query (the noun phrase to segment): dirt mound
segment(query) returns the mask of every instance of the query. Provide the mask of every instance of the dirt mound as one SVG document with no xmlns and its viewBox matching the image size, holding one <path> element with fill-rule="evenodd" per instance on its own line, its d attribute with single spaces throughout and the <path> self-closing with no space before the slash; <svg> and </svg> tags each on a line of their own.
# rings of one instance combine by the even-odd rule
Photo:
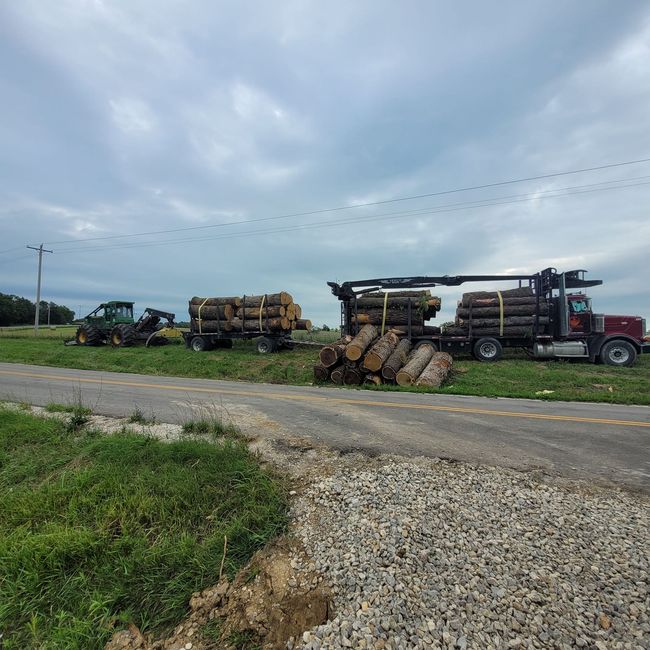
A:
<svg viewBox="0 0 650 650">
<path fill-rule="evenodd" d="M 104 650 L 179 650 L 240 649 L 252 646 L 266 648 L 284 648 L 289 637 L 301 637 L 303 632 L 327 621 L 330 613 L 330 593 L 322 583 L 322 576 L 309 568 L 309 560 L 298 542 L 283 538 L 255 554 L 247 566 L 242 569 L 231 584 L 224 578 L 215 586 L 193 595 L 190 601 L 190 614 L 169 636 L 155 640 L 146 637 L 132 624 L 129 629 L 116 633 Z"/>
</svg>

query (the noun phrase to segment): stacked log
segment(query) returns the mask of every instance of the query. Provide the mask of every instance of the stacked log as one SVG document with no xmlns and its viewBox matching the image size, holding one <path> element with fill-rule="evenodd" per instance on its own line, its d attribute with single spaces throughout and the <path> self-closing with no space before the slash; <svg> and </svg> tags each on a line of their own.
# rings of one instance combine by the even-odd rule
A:
<svg viewBox="0 0 650 650">
<path fill-rule="evenodd" d="M 392 329 L 399 329 L 408 335 L 409 313 L 410 309 L 411 335 L 420 335 L 425 333 L 426 321 L 435 317 L 441 306 L 440 298 L 431 295 L 431 291 L 425 290 L 419 291 L 375 292 L 360 295 L 350 302 L 351 314 L 351 323 L 360 326 L 368 324 L 376 326 L 382 329 L 380 336 Z"/>
<path fill-rule="evenodd" d="M 293 301 L 293 297 L 287 292 L 238 297 L 212 297 L 208 298 L 194 297 L 189 301 L 189 314 L 193 331 L 205 333 L 228 332 L 258 332 L 289 333 L 293 330 L 311 330 L 312 324 L 310 320 L 302 319 L 302 308 Z"/>
<path fill-rule="evenodd" d="M 322 348 L 319 355 L 319 363 L 314 366 L 314 377 L 317 382 L 331 381 L 336 384 L 352 385 L 394 383 L 404 386 L 413 384 L 430 387 L 439 387 L 446 378 L 451 367 L 451 356 L 445 353 L 436 357 L 436 364 L 432 364 L 436 348 L 430 343 L 420 343 L 416 349 L 412 350 L 409 338 L 400 338 L 400 332 L 391 330 L 380 336 L 377 327 L 367 323 L 355 337 L 345 336 Z"/>
<path fill-rule="evenodd" d="M 443 333 L 447 336 L 469 336 L 471 330 L 472 337 L 493 336 L 528 338 L 533 336 L 536 324 L 540 327 L 538 333 L 544 333 L 549 323 L 550 304 L 542 297 L 538 298 L 531 287 L 521 287 L 500 291 L 477 291 L 463 294 L 456 311 L 455 323 L 445 327 Z"/>
</svg>

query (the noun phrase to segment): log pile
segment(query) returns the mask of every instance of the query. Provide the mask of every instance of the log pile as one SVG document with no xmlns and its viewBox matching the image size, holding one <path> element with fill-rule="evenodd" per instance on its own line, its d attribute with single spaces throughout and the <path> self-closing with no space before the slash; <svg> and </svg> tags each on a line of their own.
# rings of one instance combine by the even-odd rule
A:
<svg viewBox="0 0 650 650">
<path fill-rule="evenodd" d="M 189 313 L 192 330 L 201 333 L 232 332 L 258 332 L 289 333 L 293 330 L 311 330 L 311 320 L 303 319 L 301 306 L 293 302 L 293 297 L 287 291 L 269 294 L 239 297 L 212 297 L 208 298 L 194 297 L 189 301 Z"/>
<path fill-rule="evenodd" d="M 538 307 L 537 299 L 531 287 L 521 287 L 497 292 L 480 291 L 465 293 L 458 304 L 454 323 L 444 327 L 443 333 L 448 336 L 469 336 L 471 330 L 472 337 L 491 336 L 499 336 L 528 338 L 533 335 Z M 549 304 L 545 299 L 539 298 L 539 333 L 544 333 L 549 321 Z"/>
<path fill-rule="evenodd" d="M 427 325 L 427 321 L 435 317 L 441 306 L 441 302 L 439 297 L 432 296 L 429 290 L 418 290 L 416 291 L 380 292 L 371 292 L 360 296 L 350 302 L 351 312 L 351 323 L 361 325 L 371 324 L 380 329 L 380 335 L 392 329 L 401 334 L 408 334 L 409 314 L 409 305 L 411 314 L 411 335 L 436 334 L 440 332 L 439 328 Z"/>
<path fill-rule="evenodd" d="M 336 384 L 359 385 L 366 383 L 378 385 L 396 383 L 401 386 L 414 385 L 430 387 L 439 387 L 447 377 L 452 365 L 452 359 L 449 354 L 436 352 L 432 345 L 424 343 L 413 349 L 410 340 L 406 338 L 399 338 L 404 335 L 400 330 L 390 329 L 382 335 L 379 328 L 372 324 L 365 324 L 355 337 L 345 336 L 322 348 L 319 355 L 319 363 L 314 366 L 314 377 L 318 383 L 330 381 Z"/>
</svg>

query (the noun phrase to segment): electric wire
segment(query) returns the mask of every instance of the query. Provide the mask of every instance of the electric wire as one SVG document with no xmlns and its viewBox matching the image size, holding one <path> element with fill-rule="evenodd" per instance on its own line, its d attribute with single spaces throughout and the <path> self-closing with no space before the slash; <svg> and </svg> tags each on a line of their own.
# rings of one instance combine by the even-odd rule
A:
<svg viewBox="0 0 650 650">
<path fill-rule="evenodd" d="M 44 242 L 49 245 L 54 245 L 135 237 L 219 228 L 228 226 L 294 218 L 341 211 L 433 197 L 497 187 L 514 184 L 603 170 L 645 163 L 650 162 L 650 158 L 643 158 L 578 169 L 500 181 L 428 193 L 349 205 L 259 218 L 170 229 L 146 231 L 135 233 L 110 235 L 80 239 L 61 240 Z"/>
</svg>

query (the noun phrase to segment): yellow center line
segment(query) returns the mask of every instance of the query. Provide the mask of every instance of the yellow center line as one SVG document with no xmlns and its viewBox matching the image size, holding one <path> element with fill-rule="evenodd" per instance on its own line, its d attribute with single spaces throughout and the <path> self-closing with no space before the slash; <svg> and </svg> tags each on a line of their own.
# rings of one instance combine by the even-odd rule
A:
<svg viewBox="0 0 650 650">
<path fill-rule="evenodd" d="M 0 375 L 5 375 L 77 383 L 87 383 L 172 391 L 191 392 L 261 398 L 261 399 L 354 405 L 412 410 L 423 410 L 467 414 L 567 422 L 642 427 L 650 428 L 650 422 L 586 417 L 505 411 L 467 407 L 459 407 L 425 404 L 415 404 L 370 400 L 284 393 L 263 392 L 240 389 L 213 388 L 151 383 L 109 379 L 100 379 L 0 370 Z"/>
</svg>

